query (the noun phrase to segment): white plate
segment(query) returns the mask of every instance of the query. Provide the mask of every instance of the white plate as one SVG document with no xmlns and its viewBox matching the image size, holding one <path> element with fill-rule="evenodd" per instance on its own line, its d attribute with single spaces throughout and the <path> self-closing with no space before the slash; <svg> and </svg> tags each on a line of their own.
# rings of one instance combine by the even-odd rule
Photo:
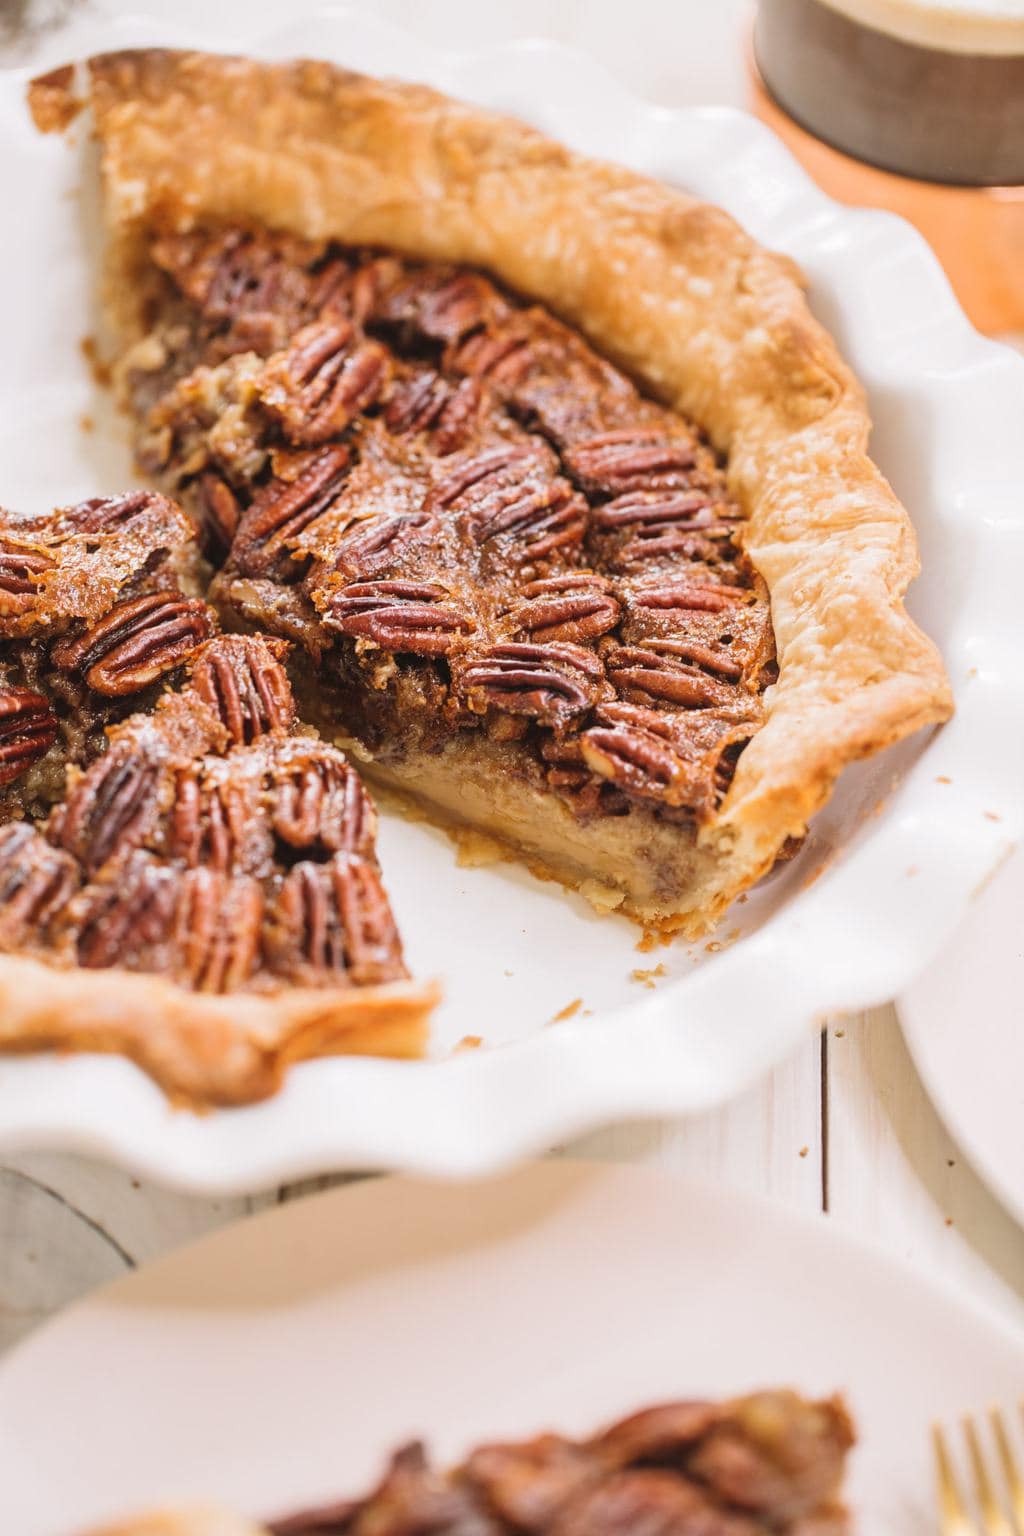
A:
<svg viewBox="0 0 1024 1536">
<path fill-rule="evenodd" d="M 834 331 L 872 393 L 876 456 L 914 512 L 926 564 L 912 607 L 944 649 L 958 696 L 958 719 L 940 734 L 849 774 L 799 860 L 736 910 L 723 927 L 732 944 L 636 955 L 634 930 L 621 919 L 598 920 L 581 901 L 512 869 L 459 870 L 446 839 L 423 826 L 385 819 L 381 855 L 414 970 L 442 975 L 448 995 L 434 1032 L 434 1061 L 423 1065 L 334 1060 L 301 1066 L 272 1103 L 199 1119 L 171 1111 L 151 1083 L 120 1059 L 43 1057 L 0 1063 L 0 1146 L 61 1145 L 102 1153 L 196 1190 L 239 1189 L 336 1166 L 401 1166 L 443 1173 L 480 1172 L 612 1117 L 701 1109 L 736 1093 L 798 1042 L 823 1013 L 881 1002 L 904 988 L 961 917 L 973 890 L 1003 853 L 1020 823 L 1024 669 L 1018 588 L 1024 561 L 1024 360 L 980 339 L 963 318 L 931 253 L 910 227 L 887 215 L 842 209 L 816 190 L 768 130 L 734 110 L 673 111 L 642 105 L 587 59 L 551 46 L 521 45 L 471 57 L 437 52 L 360 14 L 334 10 L 280 28 L 278 5 L 256 0 L 243 9 L 217 7 L 204 34 L 126 18 L 68 32 L 32 61 L 38 69 L 76 53 L 158 39 L 281 54 L 316 53 L 362 68 L 428 79 L 444 89 L 526 115 L 560 138 L 682 184 L 734 211 L 759 239 L 792 253 L 810 274 L 812 306 Z M 78 196 L 76 155 L 27 126 L 21 69 L 0 80 L 0 194 L 18 213 L 18 239 L 4 243 L 0 312 L 6 364 L 0 391 L 0 493 L 10 504 L 37 509 L 132 481 L 128 450 L 91 384 L 78 347 L 91 322 L 93 220 Z M 650 991 L 629 973 L 662 962 L 668 974 Z M 578 996 L 588 1011 L 552 1029 L 546 1023 Z M 489 1049 L 448 1057 L 464 1035 L 482 1035 Z M 95 431 L 78 429 L 83 411 L 97 418 Z"/>
<path fill-rule="evenodd" d="M 423 1434 L 444 1461 L 486 1437 L 524 1436 L 552 1427 L 579 1434 L 650 1402 L 790 1383 L 811 1396 L 844 1391 L 861 1430 L 848 1488 L 862 1536 L 931 1536 L 934 1526 L 927 1432 L 930 1421 L 1018 1397 L 1024 1380 L 1024 1336 L 1011 1332 L 820 1218 L 796 1217 L 757 1199 L 697 1187 L 662 1172 L 549 1162 L 467 1189 L 392 1178 L 338 1190 L 244 1221 L 109 1287 L 49 1325 L 0 1365 L 0 1525 L 18 1536 L 69 1536 L 84 1525 L 162 1501 L 212 1499 L 254 1515 L 270 1515 L 368 1489 L 386 1454 L 405 1439 Z"/>
<path fill-rule="evenodd" d="M 958 933 L 929 969 L 899 1000 L 898 1012 L 911 1053 L 928 1091 L 947 1126 L 970 1161 L 1020 1223 L 1024 1226 L 1024 852 L 1011 856 L 974 903 Z"/>
</svg>

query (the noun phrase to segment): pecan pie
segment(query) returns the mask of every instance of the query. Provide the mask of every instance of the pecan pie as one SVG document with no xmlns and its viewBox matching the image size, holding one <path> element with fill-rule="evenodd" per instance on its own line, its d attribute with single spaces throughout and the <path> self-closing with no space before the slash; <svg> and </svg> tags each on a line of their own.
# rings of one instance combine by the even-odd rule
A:
<svg viewBox="0 0 1024 1536">
<path fill-rule="evenodd" d="M 344 754 L 300 728 L 284 662 L 288 642 L 273 636 L 221 634 L 214 610 L 194 590 L 199 571 L 192 523 L 174 503 L 152 491 L 83 502 L 43 518 L 0 518 L 0 1050 L 52 1046 L 125 1051 L 175 1095 L 197 1103 L 253 1099 L 273 1090 L 289 1060 L 332 1051 L 415 1052 L 433 992 L 409 982 L 374 852 L 376 812 Z"/>
<path fill-rule="evenodd" d="M 860 389 L 808 311 L 791 264 L 760 249 L 726 215 L 662 185 L 573 154 L 523 126 L 416 87 L 362 78 L 320 63 L 275 64 L 150 50 L 98 57 L 88 66 L 94 122 L 101 145 L 109 244 L 109 312 L 141 465 L 189 507 L 217 573 L 210 594 L 228 623 L 291 640 L 301 708 L 329 738 L 355 745 L 372 778 L 400 788 L 447 823 L 483 829 L 539 869 L 644 922 L 701 931 L 803 834 L 843 766 L 949 714 L 950 694 L 936 650 L 907 617 L 901 598 L 918 565 L 909 518 L 865 453 L 868 424 Z M 36 83 L 37 118 L 58 120 L 74 89 L 70 70 Z"/>
<path fill-rule="evenodd" d="M 762 1392 L 724 1403 L 682 1402 L 645 1409 L 585 1441 L 547 1433 L 527 1442 L 480 1445 L 453 1472 L 438 1472 L 418 1442 L 396 1453 L 377 1489 L 366 1498 L 346 1501 L 259 1526 L 212 1510 L 157 1514 L 98 1532 L 92 1536 L 371 1536 L 514 1536 L 627 1536 L 766 1536 L 845 1536 L 851 1526 L 838 1497 L 846 1456 L 854 1440 L 850 1420 L 839 1399 L 811 1403 L 790 1391 Z"/>
</svg>

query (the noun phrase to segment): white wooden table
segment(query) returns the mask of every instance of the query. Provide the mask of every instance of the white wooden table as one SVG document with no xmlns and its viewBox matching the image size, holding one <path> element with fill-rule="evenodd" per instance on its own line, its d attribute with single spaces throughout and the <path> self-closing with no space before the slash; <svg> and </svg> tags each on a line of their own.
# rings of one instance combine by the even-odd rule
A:
<svg viewBox="0 0 1024 1536">
<path fill-rule="evenodd" d="M 892 1008 L 837 1021 L 755 1089 L 720 1112 L 682 1122 L 663 1121 L 600 1132 L 563 1150 L 571 1154 L 650 1161 L 763 1193 L 792 1206 L 832 1214 L 1024 1324 L 1024 1236 L 969 1169 L 932 1110 L 903 1043 Z M 0 1347 L 10 1343 L 86 1290 L 192 1237 L 276 1200 L 294 1198 L 328 1179 L 246 1198 L 209 1200 L 179 1195 L 89 1160 L 34 1153 L 0 1161 Z M 548 0 L 481 5 L 474 0 L 376 0 L 374 11 L 440 44 L 477 45 L 540 34 L 591 50 L 637 92 L 669 104 L 744 100 L 743 32 L 748 0 Z M 73 0 L 6 0 L 0 11 L 0 63 L 25 44 L 13 21 L 59 24 Z M 209 0 L 177 0 L 165 10 L 183 25 L 200 16 Z M 114 12 L 117 0 L 91 0 L 93 13 Z M 691 28 L 699 16 L 701 47 L 693 48 Z"/>
</svg>

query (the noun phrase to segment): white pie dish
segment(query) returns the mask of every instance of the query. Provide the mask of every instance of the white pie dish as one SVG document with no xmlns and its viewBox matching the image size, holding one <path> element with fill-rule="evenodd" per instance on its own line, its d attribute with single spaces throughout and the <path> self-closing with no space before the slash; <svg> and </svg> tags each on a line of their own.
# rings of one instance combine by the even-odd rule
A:
<svg viewBox="0 0 1024 1536">
<path fill-rule="evenodd" d="M 31 509 L 123 487 L 134 479 L 123 434 L 104 409 L 78 351 L 91 322 L 92 226 L 77 194 L 78 156 L 33 134 L 22 101 L 27 75 L 81 53 L 156 41 L 276 55 L 317 54 L 375 72 L 401 74 L 527 117 L 576 147 L 678 182 L 732 211 L 760 241 L 793 254 L 811 278 L 811 301 L 868 387 L 876 424 L 873 453 L 912 512 L 921 543 L 925 574 L 912 590 L 910 608 L 942 646 L 957 697 L 958 715 L 942 732 L 847 775 L 800 857 L 725 921 L 716 949 L 635 951 L 636 930 L 508 867 L 460 871 L 447 840 L 423 826 L 385 817 L 380 853 L 414 970 L 443 978 L 449 997 L 434 1029 L 434 1060 L 421 1065 L 335 1059 L 298 1067 L 280 1095 L 263 1105 L 198 1118 L 169 1110 L 158 1090 L 130 1065 L 117 1059 L 36 1057 L 0 1062 L 0 1146 L 80 1146 L 197 1190 L 237 1189 L 340 1166 L 396 1166 L 452 1175 L 483 1171 L 605 1119 L 699 1109 L 728 1098 L 792 1047 L 824 1013 L 875 1004 L 899 992 L 925 965 L 1019 832 L 1024 639 L 1013 601 L 1024 544 L 1022 524 L 1024 361 L 976 336 L 962 316 L 930 251 L 907 226 L 887 215 L 844 210 L 816 191 L 767 129 L 733 110 L 670 111 L 638 103 L 586 59 L 552 46 L 524 45 L 474 57 L 444 54 L 336 7 L 270 34 L 271 7 L 256 3 L 230 38 L 133 20 L 76 28 L 0 83 L 0 111 L 10 151 L 0 175 L 8 206 L 21 209 L 22 240 L 7 252 L 1 302 L 10 382 L 0 387 L 1 499 Z M 662 965 L 669 974 L 648 991 L 629 973 Z M 449 1053 L 468 1034 L 505 1048 Z M 544 1025 L 578 997 L 587 1009 L 549 1029 Z"/>
</svg>

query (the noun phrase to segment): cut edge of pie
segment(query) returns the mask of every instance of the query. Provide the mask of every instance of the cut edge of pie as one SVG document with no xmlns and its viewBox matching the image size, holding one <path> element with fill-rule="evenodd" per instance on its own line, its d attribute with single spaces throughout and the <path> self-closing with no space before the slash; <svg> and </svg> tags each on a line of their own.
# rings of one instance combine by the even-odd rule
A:
<svg viewBox="0 0 1024 1536">
<path fill-rule="evenodd" d="M 869 422 L 861 389 L 808 308 L 793 264 L 762 249 L 721 211 L 618 166 L 582 158 L 520 123 L 416 86 L 360 76 L 324 63 L 269 64 L 205 54 L 147 50 L 100 56 L 89 61 L 89 98 L 101 150 L 108 246 L 107 309 L 121 353 L 146 334 L 153 278 L 147 246 L 155 233 L 234 223 L 481 269 L 517 293 L 545 304 L 661 401 L 696 420 L 727 460 L 728 487 L 746 515 L 742 548 L 769 589 L 779 672 L 764 696 L 765 720 L 745 746 L 722 804 L 689 838 L 645 815 L 589 827 L 573 853 L 564 806 L 505 775 L 489 777 L 486 755 L 472 766 L 489 791 L 479 814 L 456 811 L 570 884 L 625 888 L 624 910 L 643 920 L 703 931 L 773 864 L 789 840 L 801 837 L 844 766 L 949 716 L 952 696 L 938 652 L 905 612 L 903 596 L 919 565 L 910 518 L 866 453 Z M 451 796 L 422 778 L 437 764 L 373 762 L 366 769 L 422 797 L 441 821 L 452 819 Z M 74 72 L 70 67 L 34 84 L 33 105 L 40 127 L 63 126 L 74 106 Z M 634 884 L 654 841 L 677 863 L 674 894 Z"/>
</svg>

